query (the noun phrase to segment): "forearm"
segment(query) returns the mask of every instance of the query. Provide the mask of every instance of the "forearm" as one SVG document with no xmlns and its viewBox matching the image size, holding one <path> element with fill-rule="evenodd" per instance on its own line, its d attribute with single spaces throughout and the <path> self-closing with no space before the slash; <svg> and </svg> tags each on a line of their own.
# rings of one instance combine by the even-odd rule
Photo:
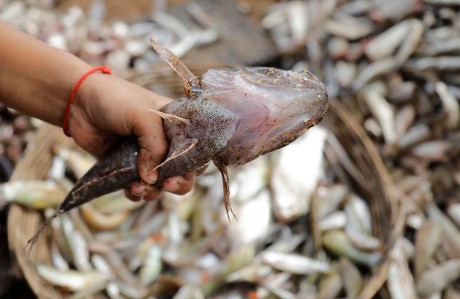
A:
<svg viewBox="0 0 460 299">
<path fill-rule="evenodd" d="M 16 30 L 0 20 L 0 102 L 21 112 L 43 120 L 52 124 L 60 126 L 67 102 L 73 88 L 80 76 L 90 69 L 90 65 L 71 54 L 51 47 L 33 37 Z"/>
</svg>

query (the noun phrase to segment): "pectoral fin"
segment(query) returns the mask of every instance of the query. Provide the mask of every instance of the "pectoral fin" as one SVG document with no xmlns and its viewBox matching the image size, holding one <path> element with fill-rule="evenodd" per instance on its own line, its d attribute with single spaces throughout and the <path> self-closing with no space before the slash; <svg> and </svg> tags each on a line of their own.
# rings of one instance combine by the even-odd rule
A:
<svg viewBox="0 0 460 299">
<path fill-rule="evenodd" d="M 169 122 L 174 123 L 190 124 L 190 120 L 177 116 L 173 114 L 165 113 L 157 110 L 149 109 L 147 110 L 156 114 L 162 118 L 164 120 Z"/>
<path fill-rule="evenodd" d="M 224 204 L 226 211 L 229 222 L 230 220 L 230 213 L 237 221 L 237 218 L 231 206 L 230 197 L 230 190 L 228 173 L 226 165 L 225 165 L 219 161 L 215 160 L 213 160 L 214 163 L 221 173 L 223 182 L 224 194 Z"/>
<path fill-rule="evenodd" d="M 185 154 L 195 147 L 198 143 L 198 139 L 192 138 L 191 139 L 187 139 L 182 143 L 181 143 L 179 147 L 174 149 L 174 151 L 160 164 L 153 169 L 154 172 L 156 170 L 168 162 L 181 156 Z M 177 146 L 177 144 L 174 145 Z"/>
</svg>

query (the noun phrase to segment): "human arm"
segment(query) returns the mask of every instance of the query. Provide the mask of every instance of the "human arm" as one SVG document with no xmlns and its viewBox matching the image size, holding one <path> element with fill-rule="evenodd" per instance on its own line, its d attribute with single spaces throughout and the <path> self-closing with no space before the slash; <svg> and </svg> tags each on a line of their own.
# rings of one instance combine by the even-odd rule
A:
<svg viewBox="0 0 460 299">
<path fill-rule="evenodd" d="M 101 157 L 120 142 L 120 136 L 136 135 L 141 148 L 138 160 L 139 173 L 142 180 L 142 184 L 132 184 L 130 197 L 134 199 L 142 197 L 146 199 L 155 199 L 160 191 L 149 186 L 155 182 L 157 173 L 150 171 L 163 160 L 168 148 L 168 143 L 164 134 L 161 118 L 147 109 L 158 110 L 171 100 L 142 88 L 123 79 L 98 73 L 94 73 L 86 79 L 77 93 L 70 111 L 69 128 L 70 134 L 81 147 L 97 157 Z M 75 84 L 83 74 L 93 67 L 71 54 L 51 47 L 28 35 L 20 32 L 0 20 L 0 56 L 2 61 L 0 71 L 0 101 L 12 108 L 60 127 L 68 99 Z M 181 177 L 172 178 L 164 181 L 164 190 L 181 194 L 190 190 L 194 182 L 196 173 L 191 173 Z"/>
</svg>

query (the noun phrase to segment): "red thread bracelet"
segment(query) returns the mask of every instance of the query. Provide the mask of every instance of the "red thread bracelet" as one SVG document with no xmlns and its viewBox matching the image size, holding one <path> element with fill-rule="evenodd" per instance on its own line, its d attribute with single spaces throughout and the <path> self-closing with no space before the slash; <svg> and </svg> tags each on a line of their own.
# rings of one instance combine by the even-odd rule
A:
<svg viewBox="0 0 460 299">
<path fill-rule="evenodd" d="M 62 127 L 65 134 L 66 135 L 70 137 L 70 133 L 68 129 L 68 124 L 70 117 L 70 110 L 73 103 L 76 95 L 79 89 L 87 77 L 96 72 L 99 71 L 104 72 L 102 73 L 111 75 L 111 69 L 107 66 L 99 66 L 90 70 L 82 75 L 75 85 L 73 89 L 69 98 L 67 106 L 65 111 L 64 114 L 62 122 Z"/>
</svg>

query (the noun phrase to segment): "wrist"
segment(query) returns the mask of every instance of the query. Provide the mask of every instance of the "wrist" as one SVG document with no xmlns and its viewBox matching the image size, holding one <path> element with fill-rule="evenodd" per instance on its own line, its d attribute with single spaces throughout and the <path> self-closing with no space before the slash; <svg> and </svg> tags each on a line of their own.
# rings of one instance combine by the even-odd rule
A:
<svg viewBox="0 0 460 299">
<path fill-rule="evenodd" d="M 84 102 L 88 99 L 93 99 L 97 98 L 92 93 L 98 88 L 91 88 L 91 82 L 86 81 L 94 81 L 89 78 L 92 77 L 96 77 L 100 74 L 106 74 L 110 75 L 112 70 L 107 66 L 100 66 L 98 67 L 91 68 L 82 74 L 76 82 L 70 94 L 62 119 L 62 127 L 65 134 L 70 137 L 71 136 L 70 129 L 70 122 L 74 120 L 79 118 L 78 115 L 89 111 L 84 111 L 87 109 L 80 109 L 83 108 L 87 108 L 89 103 L 90 102 Z"/>
</svg>

